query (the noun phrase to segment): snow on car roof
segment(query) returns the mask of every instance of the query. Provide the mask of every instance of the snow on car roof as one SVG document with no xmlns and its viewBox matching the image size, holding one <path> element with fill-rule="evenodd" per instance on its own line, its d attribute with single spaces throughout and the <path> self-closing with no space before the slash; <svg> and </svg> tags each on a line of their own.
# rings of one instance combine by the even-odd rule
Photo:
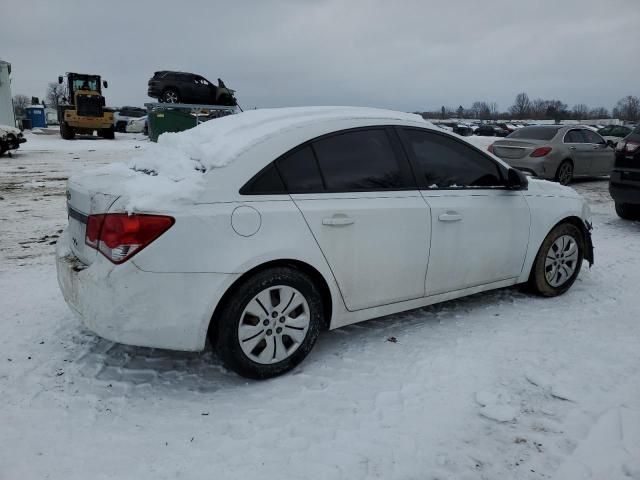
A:
<svg viewBox="0 0 640 480">
<path fill-rule="evenodd" d="M 407 123 L 430 127 L 434 126 L 418 115 L 381 109 L 358 107 L 295 107 L 253 110 L 208 121 L 192 129 L 177 133 L 164 133 L 159 137 L 157 145 L 152 145 L 139 156 L 131 159 L 127 164 L 110 164 L 90 174 L 117 174 L 126 179 L 119 190 L 129 198 L 127 209 L 146 208 L 163 204 L 170 200 L 193 199 L 204 186 L 202 173 L 226 166 L 249 150 L 270 139 L 311 125 L 349 120 L 370 120 L 374 122 Z"/>
<path fill-rule="evenodd" d="M 160 146 L 184 151 L 192 159 L 197 159 L 205 170 L 223 166 L 231 162 L 241 154 L 267 138 L 314 123 L 348 119 L 395 120 L 426 123 L 419 115 L 380 109 L 351 107 L 296 107 L 292 108 L 282 108 L 253 110 L 220 118 L 204 123 L 193 129 L 178 133 L 165 133 L 159 137 L 158 142 Z"/>
</svg>

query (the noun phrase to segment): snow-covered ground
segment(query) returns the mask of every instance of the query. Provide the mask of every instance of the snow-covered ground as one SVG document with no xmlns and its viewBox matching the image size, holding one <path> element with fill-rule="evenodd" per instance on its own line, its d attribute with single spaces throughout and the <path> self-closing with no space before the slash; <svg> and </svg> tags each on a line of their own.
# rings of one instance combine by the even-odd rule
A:
<svg viewBox="0 0 640 480">
<path fill-rule="evenodd" d="M 181 353 L 115 345 L 91 335 L 69 311 L 58 290 L 52 256 L 55 240 L 66 222 L 64 180 L 74 171 L 131 157 L 149 144 L 143 135 L 118 135 L 116 140 L 62 140 L 57 136 L 28 134 L 28 141 L 13 157 L 0 160 L 0 479 L 163 479 L 167 478 L 360 479 L 640 479 L 640 224 L 617 219 L 604 180 L 581 181 L 573 186 L 589 199 L 594 213 L 596 263 L 590 271 L 586 266 L 572 289 L 564 296 L 552 299 L 535 298 L 514 288 L 479 295 L 324 333 L 308 359 L 290 375 L 263 382 L 249 382 L 224 370 L 212 353 Z M 492 139 L 470 137 L 483 148 Z"/>
</svg>

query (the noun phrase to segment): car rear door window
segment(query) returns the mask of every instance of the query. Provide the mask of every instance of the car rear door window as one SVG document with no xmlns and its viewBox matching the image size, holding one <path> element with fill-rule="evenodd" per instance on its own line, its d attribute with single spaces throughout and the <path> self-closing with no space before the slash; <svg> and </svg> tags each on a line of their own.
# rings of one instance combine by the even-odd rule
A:
<svg viewBox="0 0 640 480">
<path fill-rule="evenodd" d="M 605 143 L 604 139 L 601 136 L 594 132 L 590 130 L 582 130 L 582 133 L 587 143 L 598 144 Z"/>
<path fill-rule="evenodd" d="M 289 193 L 305 193 L 322 192 L 324 188 L 323 182 L 313 151 L 308 145 L 279 159 L 276 164 Z"/>
<path fill-rule="evenodd" d="M 286 189 L 274 163 L 272 162 L 255 176 L 240 189 L 240 194 L 247 195 L 282 194 L 287 194 Z"/>
<path fill-rule="evenodd" d="M 566 133 L 564 139 L 564 143 L 586 143 L 586 142 L 580 130 L 576 129 L 572 130 L 571 130 Z"/>
<path fill-rule="evenodd" d="M 498 165 L 484 154 L 456 139 L 429 131 L 416 129 L 404 129 L 406 141 L 416 163 L 422 184 L 427 188 L 493 187 L 505 187 Z"/>
<path fill-rule="evenodd" d="M 345 132 L 322 138 L 313 142 L 313 147 L 328 191 L 371 191 L 415 188 L 408 166 L 404 158 L 398 159 L 385 129 L 366 129 Z"/>
</svg>

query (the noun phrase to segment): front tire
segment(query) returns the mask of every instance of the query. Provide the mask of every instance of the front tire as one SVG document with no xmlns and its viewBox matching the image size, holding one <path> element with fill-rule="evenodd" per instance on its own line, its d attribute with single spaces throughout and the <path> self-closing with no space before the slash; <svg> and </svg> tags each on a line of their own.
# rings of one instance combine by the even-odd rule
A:
<svg viewBox="0 0 640 480">
<path fill-rule="evenodd" d="M 75 138 L 75 131 L 72 126 L 71 128 L 66 122 L 62 122 L 60 125 L 60 133 L 62 138 L 66 140 L 71 140 Z"/>
<path fill-rule="evenodd" d="M 640 220 L 640 206 L 621 203 L 615 202 L 615 208 L 616 212 L 619 217 L 626 220 Z"/>
<path fill-rule="evenodd" d="M 255 379 L 266 379 L 285 373 L 299 364 L 309 353 L 316 341 L 324 318 L 324 311 L 321 293 L 313 281 L 303 273 L 290 267 L 279 267 L 262 271 L 244 281 L 225 302 L 217 318 L 211 341 L 225 366 L 242 376 Z"/>
<path fill-rule="evenodd" d="M 564 160 L 560 165 L 556 173 L 555 180 L 562 185 L 569 185 L 573 179 L 574 168 L 572 162 L 568 160 Z"/>
<path fill-rule="evenodd" d="M 573 285 L 581 269 L 584 253 L 585 243 L 582 231 L 576 226 L 570 223 L 562 223 L 552 229 L 543 242 L 533 264 L 529 280 L 529 285 L 534 292 L 542 296 L 551 297 L 563 294 Z"/>
<path fill-rule="evenodd" d="M 107 139 L 114 139 L 115 137 L 115 131 L 114 127 L 110 127 L 110 128 L 100 130 L 99 133 L 102 138 Z"/>
</svg>

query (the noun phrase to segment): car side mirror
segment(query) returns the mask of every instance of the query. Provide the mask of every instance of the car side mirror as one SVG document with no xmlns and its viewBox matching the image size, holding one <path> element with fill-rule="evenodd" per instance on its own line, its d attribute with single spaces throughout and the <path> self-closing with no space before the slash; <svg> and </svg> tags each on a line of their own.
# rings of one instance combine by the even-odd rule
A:
<svg viewBox="0 0 640 480">
<path fill-rule="evenodd" d="M 104 79 L 102 83 L 104 88 L 108 88 L 108 82 L 105 80 Z"/>
<path fill-rule="evenodd" d="M 528 180 L 525 174 L 518 170 L 513 168 L 509 168 L 507 175 L 507 188 L 514 190 L 527 190 L 528 186 Z"/>
<path fill-rule="evenodd" d="M 61 84 L 63 83 L 63 78 L 64 77 L 60 76 L 58 78 L 58 83 Z"/>
</svg>

